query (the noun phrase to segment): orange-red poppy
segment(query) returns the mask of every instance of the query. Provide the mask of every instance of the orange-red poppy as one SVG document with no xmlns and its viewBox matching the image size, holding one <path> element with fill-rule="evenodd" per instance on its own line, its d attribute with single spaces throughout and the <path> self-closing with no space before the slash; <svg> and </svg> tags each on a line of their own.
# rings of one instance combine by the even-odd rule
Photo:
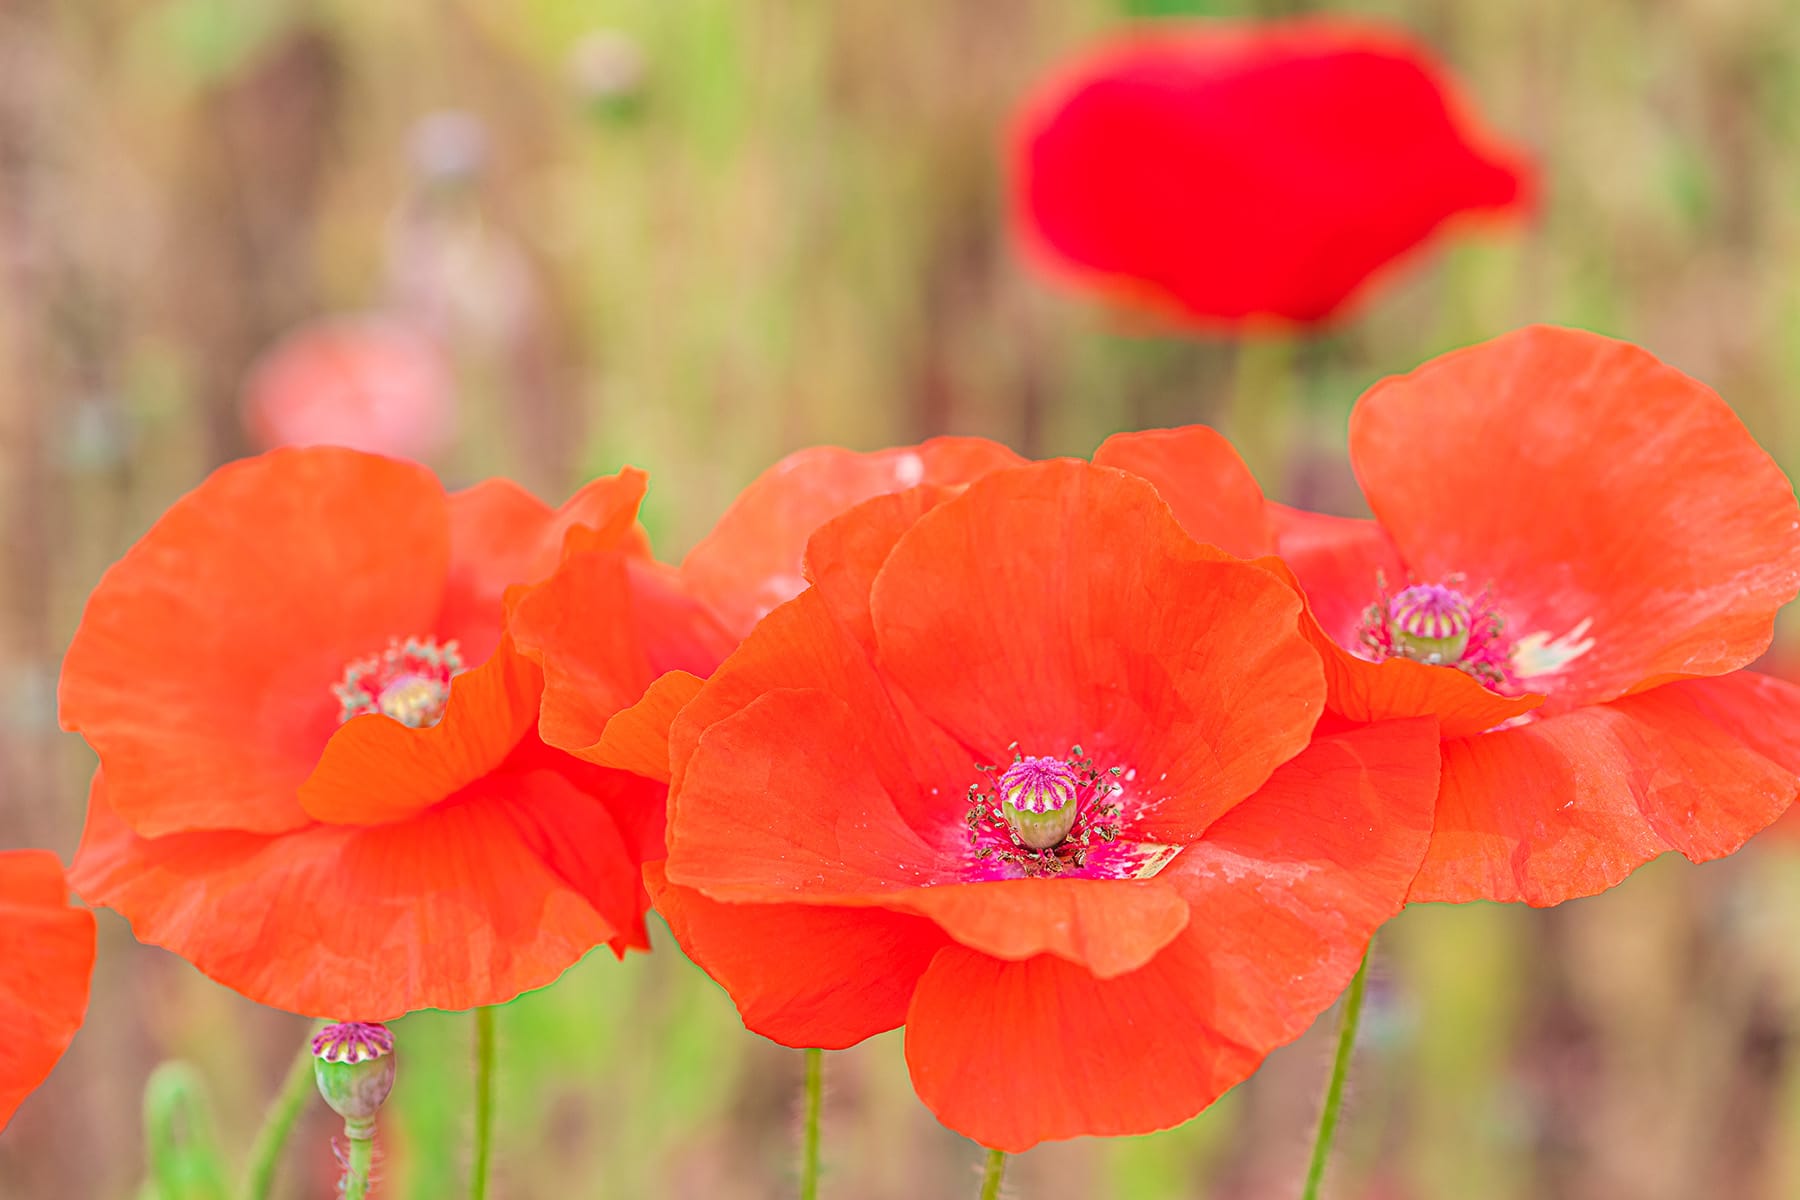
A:
<svg viewBox="0 0 1800 1200">
<path fill-rule="evenodd" d="M 1144 25 L 1083 53 L 1040 85 L 1017 117 L 1012 154 L 1015 225 L 1033 260 L 1060 275 L 1205 328 L 1325 321 L 1354 305 L 1373 277 L 1423 245 L 1460 213 L 1514 213 L 1528 204 L 1532 175 L 1522 155 L 1488 134 L 1456 95 L 1449 72 L 1428 50 L 1391 27 L 1336 17 L 1279 22 Z"/>
<path fill-rule="evenodd" d="M 1785 476 L 1715 393 L 1636 347 L 1582 331 L 1536 326 L 1443 357 L 1377 385 L 1359 400 L 1350 422 L 1349 453 L 1375 520 L 1344 519 L 1255 504 L 1256 485 L 1223 438 L 1200 428 L 1118 436 L 1095 459 L 1149 477 L 1195 537 L 1233 542 L 1241 552 L 1277 549 L 1303 585 L 1338 712 L 1356 721 L 1434 714 L 1444 727 L 1443 785 L 1432 846 L 1412 893 L 1413 900 L 1521 900 L 1541 906 L 1602 890 L 1668 849 L 1700 861 L 1730 853 L 1793 801 L 1800 755 L 1800 688 L 1738 671 L 1768 646 L 1775 610 L 1800 590 L 1800 510 Z"/>
<path fill-rule="evenodd" d="M 70 905 L 61 862 L 47 850 L 0 851 L 0 964 L 0 1021 L 7 1031 L 0 1043 L 0 1128 L 4 1128 L 27 1095 L 43 1082 L 74 1038 L 86 1012 L 95 948 L 95 927 L 92 913 Z"/>
<path fill-rule="evenodd" d="M 840 1047 L 904 1023 L 907 1062 L 920 1097 L 949 1127 L 1011 1152 L 1050 1138 L 1142 1132 L 1183 1121 L 1251 1072 L 1271 1048 L 1298 1035 L 1349 980 L 1375 927 L 1398 910 L 1426 843 L 1437 779 L 1436 723 L 1429 719 L 1364 726 L 1312 741 L 1326 690 L 1318 655 L 1297 627 L 1301 600 L 1277 574 L 1192 541 L 1144 480 L 1064 459 L 991 473 L 939 505 L 910 492 L 874 499 L 821 528 L 806 551 L 813 587 L 770 613 L 673 721 L 670 857 L 647 868 L 659 906 L 687 951 L 730 992 L 749 1028 L 788 1045 Z"/>
<path fill-rule="evenodd" d="M 548 574 L 568 540 L 605 548 L 621 562 L 649 562 L 635 516 L 645 477 L 632 471 L 592 482 L 559 510 L 498 479 L 450 494 L 425 468 L 339 448 L 278 451 L 223 467 L 171 507 L 95 588 L 62 669 L 61 715 L 98 753 L 87 828 L 71 875 L 82 896 L 125 914 L 139 939 L 172 949 L 218 980 L 259 1001 L 310 1015 L 380 1020 L 422 1007 L 457 1009 L 499 1002 L 552 980 L 594 944 L 645 947 L 645 896 L 635 864 L 661 847 L 662 785 L 577 761 L 545 746 L 536 733 L 542 674 L 504 635 L 504 591 Z"/>
<path fill-rule="evenodd" d="M 667 731 L 675 713 L 708 673 L 766 613 L 803 590 L 802 560 L 808 537 L 822 524 L 865 499 L 905 491 L 936 501 L 992 470 L 1021 463 L 1015 452 L 981 438 L 941 437 L 916 445 L 862 453 L 823 445 L 794 452 L 756 477 L 676 569 L 634 562 L 639 631 L 622 636 L 620 627 L 589 619 L 597 604 L 618 612 L 628 585 L 611 558 L 575 544 L 553 577 L 526 593 L 513 610 L 512 631 L 521 649 L 542 665 L 545 676 L 541 731 L 546 741 L 589 762 L 668 779 Z"/>
</svg>

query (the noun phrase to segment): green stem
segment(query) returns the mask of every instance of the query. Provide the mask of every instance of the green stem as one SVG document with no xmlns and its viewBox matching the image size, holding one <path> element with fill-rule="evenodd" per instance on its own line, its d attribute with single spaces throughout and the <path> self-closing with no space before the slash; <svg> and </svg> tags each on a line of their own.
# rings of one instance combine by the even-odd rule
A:
<svg viewBox="0 0 1800 1200">
<path fill-rule="evenodd" d="M 800 1194 L 801 1200 L 817 1200 L 820 1166 L 823 1054 L 820 1048 L 805 1049 L 805 1094 Z"/>
<path fill-rule="evenodd" d="M 1292 396 L 1296 343 L 1291 337 L 1277 334 L 1248 335 L 1240 339 L 1230 401 L 1227 433 L 1268 497 L 1281 498 L 1285 484 L 1287 409 Z"/>
<path fill-rule="evenodd" d="M 1366 987 L 1369 953 L 1366 953 L 1345 995 L 1344 1006 L 1332 1071 L 1325 1097 L 1311 1159 L 1301 1200 L 1317 1200 L 1324 1175 L 1339 1117 L 1345 1084 L 1354 1048 Z"/>
<path fill-rule="evenodd" d="M 310 1036 L 303 1040 L 300 1051 L 266 1114 L 253 1144 L 244 1191 L 245 1200 L 265 1200 L 269 1196 L 284 1149 L 298 1117 L 315 1088 L 314 1060 Z"/>
<path fill-rule="evenodd" d="M 980 1200 L 998 1200 L 1005 1170 L 1006 1154 L 999 1150 L 989 1150 L 984 1171 Z"/>
<path fill-rule="evenodd" d="M 343 1200 L 366 1200 L 369 1194 L 373 1161 L 373 1137 L 347 1137 L 346 1173 L 344 1181 Z"/>
<path fill-rule="evenodd" d="M 475 1131 L 475 1148 L 470 1184 L 470 1200 L 486 1200 L 492 1145 L 493 1105 L 494 1016 L 492 1007 L 482 1007 L 475 1010 L 476 1032 Z"/>
</svg>

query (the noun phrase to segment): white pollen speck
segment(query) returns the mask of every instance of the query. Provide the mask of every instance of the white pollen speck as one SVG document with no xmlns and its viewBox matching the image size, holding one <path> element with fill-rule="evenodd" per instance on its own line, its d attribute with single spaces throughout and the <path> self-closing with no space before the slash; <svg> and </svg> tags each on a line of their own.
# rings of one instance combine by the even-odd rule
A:
<svg viewBox="0 0 1800 1200">
<path fill-rule="evenodd" d="M 1126 781 L 1134 781 L 1137 775 L 1136 768 L 1130 768 L 1125 773 L 1123 777 Z"/>
<path fill-rule="evenodd" d="M 915 453 L 909 453 L 897 459 L 894 466 L 894 477 L 902 489 L 916 486 L 923 481 L 925 474 L 925 465 L 921 457 Z"/>
</svg>

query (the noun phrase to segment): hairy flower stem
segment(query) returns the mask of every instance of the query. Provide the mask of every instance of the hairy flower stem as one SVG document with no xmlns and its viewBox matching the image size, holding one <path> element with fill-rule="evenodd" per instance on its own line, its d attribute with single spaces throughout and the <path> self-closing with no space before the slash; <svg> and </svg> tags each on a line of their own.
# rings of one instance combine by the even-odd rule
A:
<svg viewBox="0 0 1800 1200">
<path fill-rule="evenodd" d="M 301 1050 L 265 1116 L 252 1148 L 243 1194 L 246 1200 L 267 1200 L 285 1147 L 299 1114 L 314 1090 L 314 1060 L 310 1035 L 302 1041 Z"/>
<path fill-rule="evenodd" d="M 1005 1170 L 1006 1154 L 999 1150 L 989 1150 L 985 1165 L 979 1200 L 998 1200 Z"/>
<path fill-rule="evenodd" d="M 343 1200 L 367 1200 L 371 1183 L 374 1143 L 371 1129 L 367 1131 L 368 1136 L 349 1136 L 347 1123 L 347 1147 L 343 1185 Z"/>
<path fill-rule="evenodd" d="M 817 1048 L 804 1050 L 805 1068 L 805 1084 L 800 1193 L 801 1200 L 817 1200 L 820 1170 L 823 1051 Z"/>
<path fill-rule="evenodd" d="M 1370 952 L 1366 953 L 1347 990 L 1332 1071 L 1325 1096 L 1314 1146 L 1301 1200 L 1318 1200 L 1340 1112 L 1345 1083 L 1354 1048 L 1364 998 Z"/>
<path fill-rule="evenodd" d="M 475 1122 L 475 1143 L 470 1185 L 470 1200 L 485 1200 L 491 1159 L 493 1116 L 494 1016 L 492 1007 L 482 1007 L 475 1010 L 476 1034 Z"/>
</svg>

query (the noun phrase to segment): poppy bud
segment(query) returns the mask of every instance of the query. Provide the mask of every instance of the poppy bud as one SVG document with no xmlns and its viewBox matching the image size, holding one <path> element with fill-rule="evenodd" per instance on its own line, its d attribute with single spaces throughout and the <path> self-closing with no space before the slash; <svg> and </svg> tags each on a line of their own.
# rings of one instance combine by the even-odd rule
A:
<svg viewBox="0 0 1800 1200">
<path fill-rule="evenodd" d="M 393 1088 L 396 1071 L 393 1034 L 382 1024 L 353 1022 L 330 1025 L 315 1036 L 312 1045 L 315 1058 L 314 1071 L 318 1089 L 331 1108 L 344 1118 L 346 1136 L 354 1140 L 374 1137 L 374 1117 Z"/>
</svg>

